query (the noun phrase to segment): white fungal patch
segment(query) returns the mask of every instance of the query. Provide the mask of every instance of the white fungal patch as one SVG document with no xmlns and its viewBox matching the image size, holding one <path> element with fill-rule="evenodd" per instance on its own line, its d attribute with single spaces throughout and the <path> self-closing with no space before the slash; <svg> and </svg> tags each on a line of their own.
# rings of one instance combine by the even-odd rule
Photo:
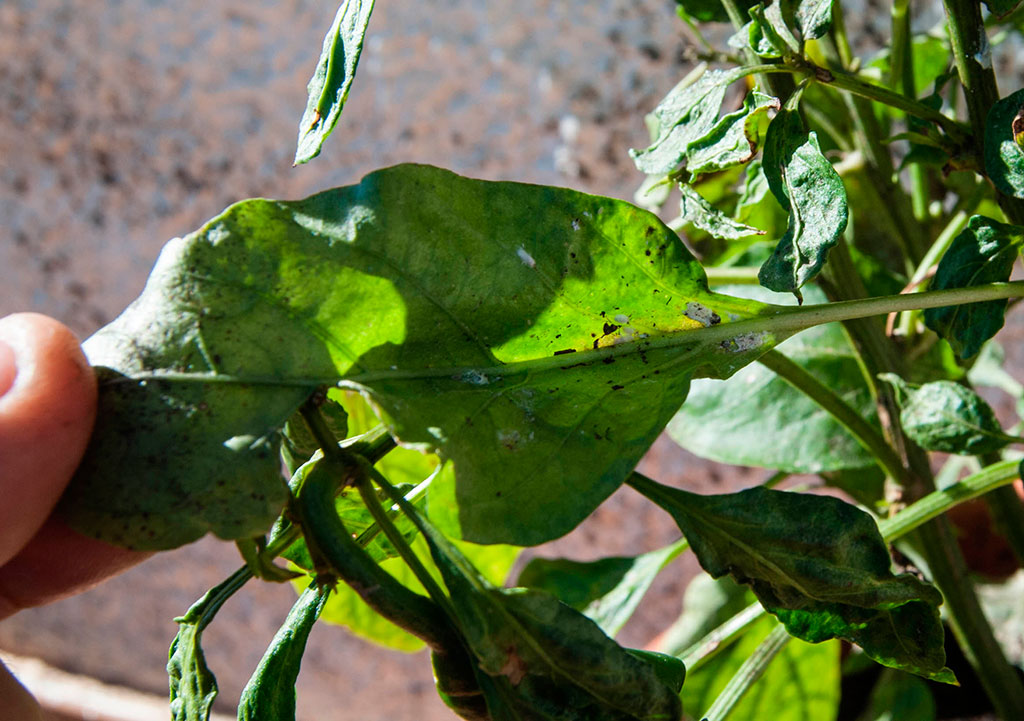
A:
<svg viewBox="0 0 1024 721">
<path fill-rule="evenodd" d="M 731 339 L 723 341 L 720 345 L 724 350 L 735 353 L 743 352 L 756 349 L 764 344 L 768 335 L 766 331 L 759 331 L 742 334 Z"/>
<path fill-rule="evenodd" d="M 686 317 L 699 323 L 706 327 L 717 325 L 721 322 L 721 317 L 716 313 L 707 307 L 699 303 L 691 301 L 687 303 L 686 310 L 683 312 Z"/>
<path fill-rule="evenodd" d="M 491 382 L 487 375 L 479 371 L 470 369 L 466 371 L 459 376 L 459 380 L 463 382 L 478 386 L 488 385 Z"/>
<path fill-rule="evenodd" d="M 990 71 L 993 67 L 992 63 L 991 50 L 985 30 L 982 24 L 980 34 L 980 44 L 979 51 L 973 57 L 976 62 L 983 68 Z"/>
<path fill-rule="evenodd" d="M 634 328 L 630 326 L 626 326 L 621 329 L 620 334 L 615 337 L 612 342 L 612 345 L 617 345 L 623 343 L 631 342 L 637 339 L 637 336 Z M 639 337 L 646 337 L 642 335 Z"/>
<path fill-rule="evenodd" d="M 532 269 L 536 267 L 536 261 L 523 247 L 519 247 L 516 252 L 517 255 L 524 265 Z"/>
<path fill-rule="evenodd" d="M 618 314 L 614 316 L 615 322 L 621 324 L 627 324 L 630 320 L 629 316 L 624 314 Z"/>
<path fill-rule="evenodd" d="M 497 431 L 497 440 L 502 446 L 511 451 L 517 450 L 521 441 L 521 434 L 515 429 L 505 429 Z"/>
</svg>

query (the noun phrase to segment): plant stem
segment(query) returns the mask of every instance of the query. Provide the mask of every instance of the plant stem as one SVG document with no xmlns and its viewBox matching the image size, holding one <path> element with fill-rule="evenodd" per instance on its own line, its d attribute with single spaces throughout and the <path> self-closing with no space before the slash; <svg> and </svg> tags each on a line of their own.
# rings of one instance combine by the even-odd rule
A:
<svg viewBox="0 0 1024 721">
<path fill-rule="evenodd" d="M 664 652 L 675 656 L 683 661 L 688 673 L 692 673 L 713 658 L 721 650 L 726 648 L 753 623 L 768 613 L 759 603 L 755 602 L 732 617 L 683 650 L 665 649 Z"/>
<path fill-rule="evenodd" d="M 723 721 L 757 680 L 761 677 L 771 662 L 791 638 L 784 627 L 780 625 L 773 629 L 757 648 L 743 663 L 704 715 L 704 721 Z"/>
<path fill-rule="evenodd" d="M 939 516 L 959 504 L 978 497 L 1012 482 L 1018 478 L 1018 461 L 1001 461 L 985 468 L 944 489 L 935 491 L 906 507 L 890 518 L 879 522 L 879 529 L 886 541 L 891 542 L 913 531 L 930 520 Z"/>
<path fill-rule="evenodd" d="M 334 504 L 334 497 L 340 483 L 346 483 L 356 469 L 328 457 L 308 474 L 296 498 L 296 507 L 310 552 L 316 562 L 325 564 L 325 569 L 344 581 L 376 612 L 424 641 L 435 651 L 442 652 L 457 646 L 459 642 L 449 625 L 447 615 L 433 601 L 410 590 L 381 568 L 355 541 L 338 516 Z"/>
<path fill-rule="evenodd" d="M 760 357 L 759 362 L 774 372 L 793 387 L 802 392 L 826 411 L 847 430 L 867 451 L 873 455 L 885 473 L 891 478 L 897 479 L 903 477 L 903 468 L 900 460 L 881 434 L 842 398 L 799 365 L 778 351 L 772 349 Z"/>
<path fill-rule="evenodd" d="M 376 522 L 397 550 L 403 561 L 407 564 L 433 601 L 443 608 L 452 620 L 457 617 L 450 604 L 446 595 L 392 522 L 377 498 L 370 480 L 371 476 L 389 495 L 397 492 L 385 478 L 371 466 L 364 465 L 364 474 L 357 486 L 365 505 Z"/>
<path fill-rule="evenodd" d="M 705 271 L 709 284 L 716 285 L 741 284 L 751 284 L 755 285 L 759 283 L 758 277 L 759 267 L 753 266 L 721 267 L 717 266 L 705 267 Z"/>
</svg>

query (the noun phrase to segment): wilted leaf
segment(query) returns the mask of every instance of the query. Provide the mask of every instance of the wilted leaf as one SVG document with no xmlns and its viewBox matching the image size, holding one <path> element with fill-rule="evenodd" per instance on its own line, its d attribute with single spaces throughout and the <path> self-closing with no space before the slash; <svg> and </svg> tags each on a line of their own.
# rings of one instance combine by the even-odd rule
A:
<svg viewBox="0 0 1024 721">
<path fill-rule="evenodd" d="M 174 619 L 180 627 L 170 646 L 167 667 L 170 691 L 170 709 L 172 721 L 207 721 L 218 690 L 216 678 L 207 665 L 201 645 L 202 633 L 226 600 L 249 578 L 237 573 L 209 591 L 191 606 L 184 616 Z"/>
<path fill-rule="evenodd" d="M 937 609 L 942 600 L 938 590 L 909 574 L 892 575 L 890 555 L 873 519 L 868 514 L 835 498 L 751 488 L 734 494 L 703 496 L 664 486 L 634 475 L 631 484 L 672 515 L 691 544 L 703 568 L 716 578 L 728 574 L 751 587 L 764 607 L 778 617 L 792 635 L 812 643 L 840 637 L 858 645 L 877 662 L 937 680 L 950 680 L 953 674 L 944 668 L 943 633 Z"/>
<path fill-rule="evenodd" d="M 478 542 L 531 545 L 565 534 L 619 486 L 683 401 L 692 375 L 726 377 L 795 331 L 730 332 L 732 322 L 771 313 L 774 307 L 708 292 L 704 272 L 675 235 L 651 214 L 619 201 L 548 187 L 470 180 L 427 166 L 401 166 L 371 174 L 360 185 L 332 190 L 295 203 L 252 199 L 234 206 L 195 233 L 167 245 L 140 300 L 84 344 L 90 361 L 101 368 L 99 418 L 87 453 L 61 505 L 76 529 L 115 543 L 154 550 L 187 543 L 210 530 L 224 538 L 254 537 L 267 531 L 287 497 L 277 457 L 279 430 L 306 398 L 320 387 L 340 383 L 370 396 L 395 437 L 416 448 L 439 451 L 453 466 L 453 533 Z"/>
<path fill-rule="evenodd" d="M 767 110 L 780 110 L 779 99 L 756 91 L 748 93 L 742 108 L 721 118 L 706 135 L 689 144 L 686 149 L 686 170 L 690 173 L 691 182 L 701 174 L 716 172 L 748 162 L 756 155 L 767 124 Z"/>
<path fill-rule="evenodd" d="M 1008 280 L 1019 251 L 1024 241 L 1024 227 L 1000 223 L 976 214 L 970 220 L 967 227 L 954 240 L 940 262 L 930 287 L 935 290 L 969 287 Z M 969 358 L 977 354 L 983 344 L 995 335 L 1003 325 L 1007 300 L 992 301 L 931 309 L 924 311 L 925 324 L 948 341 L 961 358 Z"/>
<path fill-rule="evenodd" d="M 685 223 L 691 224 L 714 237 L 729 240 L 733 240 L 752 235 L 763 235 L 765 231 L 737 222 L 710 204 L 694 189 L 690 185 L 680 184 L 681 195 L 680 208 L 680 220 Z"/>
<path fill-rule="evenodd" d="M 917 386 L 908 383 L 894 373 L 884 373 L 879 377 L 895 386 L 901 411 L 900 420 L 903 429 L 914 442 L 926 450 L 968 455 L 979 455 L 996 452 L 1018 439 L 1005 435 L 991 407 L 973 390 L 952 381 L 936 381 Z"/>
<path fill-rule="evenodd" d="M 298 165 L 307 162 L 318 155 L 323 144 L 335 127 L 353 82 L 374 0 L 343 0 L 333 23 L 324 40 L 322 53 L 313 76 L 307 85 L 308 97 L 307 106 L 300 122 L 297 148 L 294 163 Z"/>
<path fill-rule="evenodd" d="M 720 109 L 728 86 L 745 75 L 743 67 L 727 71 L 721 70 L 706 71 L 693 84 L 680 84 L 665 97 L 652 113 L 658 133 L 653 143 L 644 150 L 631 149 L 630 154 L 639 170 L 648 174 L 664 175 L 672 171 L 685 160 L 691 144 L 708 136 L 718 123 Z"/>
<path fill-rule="evenodd" d="M 321 611 L 330 591 L 313 585 L 306 589 L 295 603 L 282 626 L 275 635 L 259 665 L 242 692 L 238 709 L 238 721 L 294 721 L 296 704 L 295 685 L 309 634 Z"/>
<path fill-rule="evenodd" d="M 771 190 L 781 205 L 790 212 L 787 230 L 769 260 L 760 268 L 759 279 L 763 286 L 779 292 L 794 292 L 819 272 L 825 263 L 828 251 L 839 239 L 847 224 L 848 210 L 845 188 L 838 174 L 820 151 L 815 133 L 806 131 L 798 113 L 792 110 L 782 110 L 770 124 L 765 142 L 763 168 Z"/>
</svg>

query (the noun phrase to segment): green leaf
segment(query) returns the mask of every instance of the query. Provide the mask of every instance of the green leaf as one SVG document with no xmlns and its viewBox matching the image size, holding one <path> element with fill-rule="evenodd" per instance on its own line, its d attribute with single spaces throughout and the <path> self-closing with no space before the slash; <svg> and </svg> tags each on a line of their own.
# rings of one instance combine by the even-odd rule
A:
<svg viewBox="0 0 1024 721">
<path fill-rule="evenodd" d="M 840 692 L 840 649 L 837 640 L 814 645 L 793 639 L 781 650 L 756 683 L 728 716 L 729 721 L 833 721 L 838 711 Z M 693 718 L 702 718 L 697 714 L 707 711 L 732 677 L 777 624 L 773 618 L 765 617 L 757 621 L 734 643 L 689 674 L 681 693 L 684 707 L 689 709 Z"/>
<path fill-rule="evenodd" d="M 608 635 L 614 638 L 632 615 L 650 587 L 658 573 L 689 546 L 683 541 L 634 557 L 617 557 L 588 562 L 559 559 L 534 558 L 521 572 L 517 581 L 518 585 L 546 591 L 594 621 Z"/>
<path fill-rule="evenodd" d="M 769 468 L 795 473 L 818 473 L 874 466 L 874 458 L 825 410 L 762 365 L 753 364 L 726 380 L 695 380 L 685 403 L 669 424 L 667 430 L 674 441 L 695 455 L 724 463 Z M 828 324 L 803 332 L 780 345 L 777 349 L 831 388 L 866 418 L 875 419 L 875 405 L 860 368 L 857 355 L 839 324 Z M 748 293 L 760 300 L 775 300 L 768 291 L 726 286 L 723 291 L 739 295 Z M 825 296 L 818 288 L 809 287 L 806 295 L 813 303 Z"/>
<path fill-rule="evenodd" d="M 676 689 L 666 683 L 662 659 L 656 668 L 649 659 L 638 658 L 606 636 L 595 623 L 547 593 L 524 588 L 494 589 L 440 532 L 420 520 L 421 530 L 431 546 L 431 552 L 449 591 L 456 615 L 455 621 L 479 667 L 478 679 L 487 699 L 488 708 L 494 719 L 583 719 L 623 721 L 627 719 L 680 720 L 682 711 Z"/>
<path fill-rule="evenodd" d="M 681 195 L 680 208 L 680 221 L 690 224 L 706 232 L 714 237 L 729 240 L 733 240 L 752 235 L 763 235 L 764 231 L 735 221 L 724 213 L 718 210 L 704 199 L 694 188 L 685 184 L 680 184 Z"/>
<path fill-rule="evenodd" d="M 1024 227 L 1000 223 L 976 214 L 969 220 L 968 227 L 957 236 L 940 262 L 930 287 L 934 290 L 969 287 L 1008 280 L 1019 251 L 1024 243 Z M 974 356 L 985 342 L 994 336 L 1003 325 L 1007 301 L 1003 300 L 930 309 L 924 312 L 925 324 L 949 342 L 959 357 L 965 359 Z"/>
<path fill-rule="evenodd" d="M 790 212 L 788 227 L 772 255 L 761 267 L 759 279 L 763 286 L 779 292 L 794 292 L 819 272 L 826 261 L 828 251 L 839 239 L 846 227 L 848 216 L 846 192 L 841 179 L 830 163 L 820 151 L 815 133 L 806 131 L 797 111 L 783 109 L 769 126 L 765 143 L 763 166 L 770 188 L 780 204 Z"/>
<path fill-rule="evenodd" d="M 720 0 L 676 0 L 679 10 L 686 13 L 690 17 L 701 22 L 729 22 L 730 19 Z M 754 5 L 757 0 L 738 0 L 736 4 L 741 12 Z"/>
<path fill-rule="evenodd" d="M 802 55 L 801 46 L 794 36 L 783 14 L 783 6 L 781 2 L 774 2 L 766 7 L 760 3 L 752 7 L 749 12 L 751 18 L 760 25 L 761 32 L 766 36 L 771 44 L 780 51 L 783 56 L 790 55 L 798 57 Z"/>
<path fill-rule="evenodd" d="M 825 35 L 831 25 L 833 0 L 799 0 L 795 12 L 795 23 L 801 34 L 802 38 L 806 40 L 819 38 Z"/>
<path fill-rule="evenodd" d="M 728 40 L 728 45 L 739 50 L 751 50 L 759 57 L 766 59 L 773 59 L 782 57 L 787 49 L 784 43 L 780 41 L 775 33 L 760 20 L 753 20 L 747 23 Z"/>
<path fill-rule="evenodd" d="M 936 707 L 934 698 L 926 683 L 919 678 L 887 668 L 882 674 L 872 690 L 867 709 L 859 717 L 857 721 L 936 721 Z"/>
<path fill-rule="evenodd" d="M 637 168 L 644 173 L 662 175 L 669 173 L 686 160 L 691 145 L 709 136 L 719 124 L 719 112 L 728 86 L 745 75 L 743 67 L 730 70 L 712 70 L 704 72 L 695 82 L 678 84 L 651 113 L 657 129 L 657 136 L 651 145 L 643 150 L 630 149 L 630 154 Z"/>
<path fill-rule="evenodd" d="M 900 419 L 903 429 L 914 442 L 926 450 L 966 455 L 979 455 L 997 452 L 1018 439 L 1005 435 L 991 407 L 973 390 L 952 381 L 935 381 L 918 386 L 908 383 L 893 373 L 883 373 L 878 377 L 888 382 L 897 390 L 897 399 L 901 408 Z"/>
<path fill-rule="evenodd" d="M 290 474 L 294 474 L 299 467 L 310 459 L 319 450 L 319 446 L 301 415 L 295 412 L 284 427 L 281 448 L 281 456 Z M 348 436 L 348 415 L 343 405 L 329 394 L 318 408 L 334 437 L 340 441 Z M 336 394 L 338 389 L 331 389 Z"/>
<path fill-rule="evenodd" d="M 277 632 L 256 670 L 242 692 L 238 709 L 238 721 L 294 721 L 296 704 L 295 685 L 309 634 L 321 611 L 330 591 L 313 584 L 305 590 L 293 606 L 281 628 Z"/>
<path fill-rule="evenodd" d="M 757 154 L 767 123 L 767 110 L 780 110 L 780 103 L 778 99 L 755 90 L 747 95 L 742 108 L 721 118 L 706 135 L 690 143 L 686 149 L 686 168 L 691 177 L 691 182 L 702 174 L 716 172 L 748 162 Z"/>
<path fill-rule="evenodd" d="M 286 491 L 277 457 L 278 431 L 312 392 L 337 383 L 367 395 L 401 444 L 438 452 L 453 465 L 453 521 L 446 531 L 477 542 L 533 545 L 566 533 L 618 487 L 684 400 L 692 375 L 726 377 L 793 332 L 730 332 L 732 322 L 773 312 L 774 307 L 709 292 L 703 270 L 678 238 L 654 216 L 623 202 L 556 188 L 470 180 L 428 166 L 400 166 L 371 174 L 360 184 L 293 202 L 251 200 L 237 204 L 187 238 L 168 243 L 140 300 L 85 343 L 88 358 L 101 369 L 99 414 L 92 441 L 61 505 L 68 519 L 80 531 L 122 545 L 153 549 L 182 545 L 210 531 L 227 539 L 264 534 L 284 505 Z"/>
<path fill-rule="evenodd" d="M 768 490 L 758 487 L 731 494 L 700 496 L 635 477 L 631 484 L 672 515 L 691 544 L 703 568 L 715 578 L 728 574 L 751 587 L 764 607 L 780 619 L 791 634 L 812 644 L 838 637 L 859 645 L 876 662 L 938 680 L 949 680 L 953 675 L 944 666 L 943 633 L 937 609 L 942 600 L 938 590 L 909 574 L 892 575 L 890 554 L 870 515 L 835 498 Z"/>
<path fill-rule="evenodd" d="M 374 0 L 343 0 L 333 23 L 324 40 L 322 52 L 315 71 L 307 86 L 308 96 L 307 106 L 300 121 L 297 147 L 294 164 L 299 165 L 307 162 L 318 155 L 324 142 L 334 129 L 348 96 L 356 71 Z"/>
<path fill-rule="evenodd" d="M 174 619 L 180 627 L 170 646 L 167 667 L 170 691 L 170 708 L 172 721 L 207 721 L 218 690 L 216 678 L 207 665 L 201 645 L 202 634 L 224 602 L 248 580 L 249 575 L 236 573 L 208 592 L 191 606 L 184 616 Z"/>
<path fill-rule="evenodd" d="M 1022 0 L 982 0 L 988 9 L 997 19 L 1001 19 L 1007 16 L 1015 10 L 1020 4 Z"/>
<path fill-rule="evenodd" d="M 986 118 L 984 145 L 984 157 L 986 173 L 1000 192 L 1013 197 L 1024 198 L 1024 88 L 1000 100 L 993 105 Z"/>
</svg>

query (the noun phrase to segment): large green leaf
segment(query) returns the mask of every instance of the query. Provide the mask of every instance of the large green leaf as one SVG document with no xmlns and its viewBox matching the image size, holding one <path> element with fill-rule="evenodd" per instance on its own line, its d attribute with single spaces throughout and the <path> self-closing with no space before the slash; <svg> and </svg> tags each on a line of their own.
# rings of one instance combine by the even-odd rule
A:
<svg viewBox="0 0 1024 721">
<path fill-rule="evenodd" d="M 952 381 L 935 381 L 919 386 L 908 383 L 895 374 L 887 373 L 878 376 L 895 387 L 901 410 L 900 419 L 902 428 L 913 441 L 926 450 L 969 455 L 996 453 L 1017 439 L 1004 433 L 991 407 L 973 390 Z"/>
<path fill-rule="evenodd" d="M 968 227 L 957 236 L 941 260 L 931 285 L 931 289 L 963 288 L 1008 280 L 1019 251 L 1024 244 L 1024 227 L 1004 224 L 976 214 L 969 220 Z M 948 341 L 961 358 L 969 358 L 977 354 L 983 344 L 995 335 L 1003 325 L 1007 300 L 993 301 L 930 309 L 923 312 L 926 325 Z"/>
<path fill-rule="evenodd" d="M 334 129 L 345 103 L 355 75 L 368 23 L 374 4 L 374 0 L 343 0 L 333 23 L 324 40 L 322 52 L 315 71 L 307 86 L 308 97 L 307 106 L 300 121 L 298 141 L 294 164 L 298 165 L 307 162 L 318 155 L 324 142 Z"/>
<path fill-rule="evenodd" d="M 677 686 L 668 684 L 663 664 L 669 659 L 652 660 L 639 657 L 616 644 L 592 621 L 545 592 L 522 588 L 500 589 L 489 584 L 463 555 L 439 531 L 421 521 L 421 529 L 450 594 L 456 616 L 455 621 L 479 667 L 478 679 L 493 719 L 543 719 L 607 721 L 650 720 L 678 721 L 682 713 Z"/>
<path fill-rule="evenodd" d="M 726 380 L 698 380 L 693 382 L 686 402 L 668 425 L 668 433 L 679 445 L 698 456 L 725 463 L 770 468 L 796 473 L 818 473 L 873 466 L 874 459 L 833 417 L 805 395 L 763 366 L 753 364 Z M 784 342 L 777 349 L 831 388 L 866 418 L 874 419 L 875 405 L 863 377 L 855 352 L 839 324 L 829 324 L 806 331 Z M 811 301 L 824 295 L 818 288 L 808 287 L 806 295 Z M 753 288 L 728 287 L 726 292 L 751 293 Z M 762 290 L 753 297 L 764 300 L 771 294 Z"/>
<path fill-rule="evenodd" d="M 781 650 L 762 675 L 728 716 L 730 721 L 833 721 L 838 710 L 840 691 L 840 649 L 837 640 L 814 645 L 793 639 Z M 698 714 L 706 712 L 739 668 L 777 624 L 771 617 L 765 617 L 756 622 L 734 643 L 688 675 L 681 697 L 692 718 L 702 718 Z"/>
<path fill-rule="evenodd" d="M 688 547 L 684 540 L 635 557 L 612 557 L 590 562 L 583 562 L 566 559 L 535 558 L 523 569 L 518 578 L 517 585 L 546 591 L 593 620 L 609 636 L 614 637 L 629 619 L 649 589 L 658 573 Z"/>
<path fill-rule="evenodd" d="M 788 227 L 772 255 L 761 267 L 758 278 L 763 286 L 779 292 L 795 292 L 820 271 L 826 260 L 828 251 L 839 239 L 847 224 L 848 216 L 847 196 L 842 180 L 820 150 L 816 134 L 806 130 L 798 112 L 784 108 L 773 120 L 769 126 L 765 142 L 763 168 L 771 190 L 779 202 L 790 213 Z"/>
<path fill-rule="evenodd" d="M 648 148 L 641 150 L 630 149 L 630 154 L 639 170 L 648 174 L 661 175 L 669 173 L 686 160 L 689 148 L 699 141 L 712 143 L 718 133 L 720 109 L 728 86 L 745 75 L 743 67 L 730 70 L 708 70 L 693 82 L 685 80 L 674 88 L 659 104 L 650 116 L 657 131 L 656 138 Z"/>
<path fill-rule="evenodd" d="M 302 593 L 273 639 L 256 670 L 243 690 L 239 704 L 238 721 L 294 721 L 296 704 L 295 685 L 309 634 L 322 609 L 330 591 L 313 584 Z"/>
<path fill-rule="evenodd" d="M 86 342 L 87 356 L 100 370 L 100 412 L 90 445 L 61 507 L 80 531 L 119 544 L 155 550 L 180 545 L 211 531 L 228 539 L 265 533 L 287 497 L 277 458 L 279 429 L 317 387 L 339 383 L 372 397 L 393 434 L 403 443 L 440 453 L 453 464 L 457 523 L 468 540 L 530 545 L 568 532 L 619 486 L 685 398 L 692 375 L 726 377 L 794 332 L 731 331 L 733 322 L 776 312 L 774 307 L 709 292 L 703 270 L 675 235 L 654 216 L 626 203 L 556 188 L 471 180 L 427 166 L 401 166 L 373 173 L 357 186 L 335 189 L 298 202 L 251 200 L 234 205 L 194 234 L 168 243 L 143 294 L 121 316 Z"/>
<path fill-rule="evenodd" d="M 836 498 L 753 488 L 733 494 L 703 496 L 667 487 L 636 476 L 631 484 L 671 514 L 689 541 L 703 568 L 715 578 L 728 574 L 751 587 L 764 607 L 780 619 L 792 635 L 812 643 L 838 637 L 860 645 L 876 662 L 939 680 L 951 680 L 952 674 L 944 666 L 943 633 L 938 612 L 941 596 L 936 588 L 909 574 L 892 575 L 890 555 L 873 519 L 866 513 Z"/>
</svg>

